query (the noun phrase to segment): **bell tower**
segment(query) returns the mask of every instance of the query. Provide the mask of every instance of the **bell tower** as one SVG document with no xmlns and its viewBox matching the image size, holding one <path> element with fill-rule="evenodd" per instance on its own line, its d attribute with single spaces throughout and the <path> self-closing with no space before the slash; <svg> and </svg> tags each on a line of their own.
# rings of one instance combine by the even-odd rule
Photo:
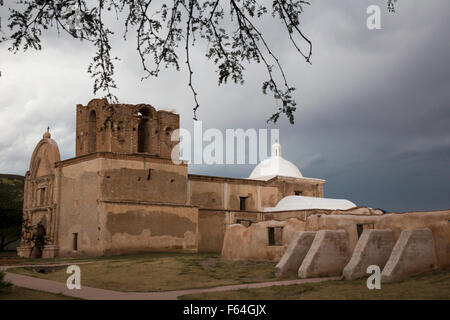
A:
<svg viewBox="0 0 450 320">
<path fill-rule="evenodd" d="M 77 105 L 76 130 L 76 157 L 96 152 L 110 152 L 126 154 L 142 153 L 167 159 L 171 159 L 173 147 L 179 143 L 179 138 L 172 142 L 172 132 L 179 128 L 179 115 L 174 113 L 161 110 L 157 111 L 151 105 L 145 104 L 132 105 L 128 104 L 109 104 L 106 99 L 93 99 L 85 106 L 81 105 Z"/>
</svg>

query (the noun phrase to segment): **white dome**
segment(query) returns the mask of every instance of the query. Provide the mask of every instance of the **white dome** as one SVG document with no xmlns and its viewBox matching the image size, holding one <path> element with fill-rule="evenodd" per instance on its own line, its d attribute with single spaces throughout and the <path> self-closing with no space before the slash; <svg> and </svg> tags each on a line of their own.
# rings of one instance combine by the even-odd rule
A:
<svg viewBox="0 0 450 320">
<path fill-rule="evenodd" d="M 281 146 L 278 142 L 272 145 L 272 156 L 269 158 L 264 160 L 257 165 L 252 172 L 249 177 L 249 179 L 260 180 L 268 180 L 276 176 L 281 176 L 299 178 L 303 177 L 300 171 L 294 164 L 289 161 L 282 158 L 281 153 Z"/>
<path fill-rule="evenodd" d="M 340 210 L 346 210 L 357 206 L 354 203 L 348 200 L 344 199 L 319 198 L 317 197 L 295 196 L 287 196 L 280 200 L 275 207 L 269 207 L 264 209 L 264 211 L 281 211 L 294 210 L 317 209 Z"/>
</svg>

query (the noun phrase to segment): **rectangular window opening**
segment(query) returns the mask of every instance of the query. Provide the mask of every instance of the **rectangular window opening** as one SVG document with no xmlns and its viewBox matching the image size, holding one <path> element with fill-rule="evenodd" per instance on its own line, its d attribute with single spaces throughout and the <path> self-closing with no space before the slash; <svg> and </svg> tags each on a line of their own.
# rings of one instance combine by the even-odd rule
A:
<svg viewBox="0 0 450 320">
<path fill-rule="evenodd" d="M 294 191 L 294 194 L 297 196 L 301 196 L 302 195 L 302 191 L 296 191 L 298 190 Z"/>
<path fill-rule="evenodd" d="M 282 237 L 283 227 L 268 227 L 268 245 L 271 246 L 281 246 L 282 244 Z"/>
<path fill-rule="evenodd" d="M 247 197 L 240 197 L 240 210 L 246 210 L 246 201 Z"/>
<path fill-rule="evenodd" d="M 73 250 L 76 251 L 78 250 L 78 233 L 73 233 Z"/>
</svg>

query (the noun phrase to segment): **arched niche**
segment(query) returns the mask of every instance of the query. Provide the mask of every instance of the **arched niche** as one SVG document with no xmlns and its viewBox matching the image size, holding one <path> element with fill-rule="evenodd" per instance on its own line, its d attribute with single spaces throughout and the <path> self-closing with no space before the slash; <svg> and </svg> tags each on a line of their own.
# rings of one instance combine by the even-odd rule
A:
<svg viewBox="0 0 450 320">
<path fill-rule="evenodd" d="M 143 107 L 137 111 L 138 121 L 137 147 L 137 151 L 141 153 L 150 153 L 151 147 L 151 124 L 152 114 L 150 108 Z"/>
<path fill-rule="evenodd" d="M 96 146 L 97 132 L 96 127 L 97 129 L 97 115 L 95 110 L 91 110 L 89 114 L 88 125 L 88 153 L 91 153 L 96 152 Z"/>
</svg>

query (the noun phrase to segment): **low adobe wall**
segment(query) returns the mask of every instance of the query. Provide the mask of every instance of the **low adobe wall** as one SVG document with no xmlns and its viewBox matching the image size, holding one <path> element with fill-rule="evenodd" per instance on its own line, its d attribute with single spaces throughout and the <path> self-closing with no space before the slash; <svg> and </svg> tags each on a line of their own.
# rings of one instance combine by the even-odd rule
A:
<svg viewBox="0 0 450 320">
<path fill-rule="evenodd" d="M 418 229 L 429 228 L 433 235 L 436 250 L 437 262 L 438 266 L 450 266 L 450 209 L 443 211 L 420 212 L 396 213 L 391 213 L 378 216 L 338 215 L 311 215 L 306 221 L 305 231 L 315 231 L 324 229 L 335 230 L 343 229 L 347 232 L 349 239 L 349 246 L 352 253 L 358 240 L 357 224 L 367 225 L 371 224 L 374 229 L 392 229 L 394 236 L 394 240 L 397 241 L 402 231 L 408 229 Z"/>
<path fill-rule="evenodd" d="M 296 226 L 294 231 L 341 230 L 345 230 L 348 238 L 349 252 L 353 252 L 358 241 L 357 224 L 368 226 L 368 229 L 391 229 L 394 236 L 394 242 L 398 239 L 402 230 L 429 228 L 433 235 L 438 267 L 445 267 L 450 266 L 450 210 L 442 211 L 398 213 L 364 215 L 360 213 L 360 208 L 356 208 L 358 214 L 351 214 L 352 210 L 347 210 L 346 213 L 332 214 L 312 214 L 306 218 L 306 222 L 299 219 L 292 218 L 282 221 L 266 221 L 253 224 L 248 228 L 241 225 L 232 225 L 226 230 L 222 256 L 227 259 L 256 260 L 268 260 L 279 261 L 287 247 L 289 236 L 283 235 L 283 248 L 275 248 L 268 245 L 267 226 L 282 226 L 286 221 L 298 221 L 289 223 Z"/>
<path fill-rule="evenodd" d="M 304 229 L 304 222 L 297 219 L 291 219 L 284 221 L 267 221 L 253 224 L 248 228 L 240 224 L 233 224 L 228 226 L 225 236 L 222 252 L 222 257 L 231 260 L 261 260 L 276 261 L 280 260 L 296 232 Z M 268 241 L 268 227 L 283 227 L 282 236 L 282 244 L 269 246 Z"/>
<path fill-rule="evenodd" d="M 213 252 L 220 253 L 222 250 L 227 226 L 238 222 L 235 222 L 241 220 L 253 223 L 260 221 L 260 212 L 239 211 L 219 210 L 203 209 L 199 209 L 198 222 L 198 252 Z"/>
<path fill-rule="evenodd" d="M 374 209 L 366 207 L 358 207 L 360 206 L 344 210 L 315 209 L 294 210 L 278 211 L 268 211 L 263 213 L 263 221 L 276 220 L 285 220 L 291 218 L 296 218 L 300 220 L 306 221 L 309 216 L 316 215 L 348 215 L 348 214 L 360 216 L 377 216 L 385 214 L 379 209 Z"/>
</svg>

